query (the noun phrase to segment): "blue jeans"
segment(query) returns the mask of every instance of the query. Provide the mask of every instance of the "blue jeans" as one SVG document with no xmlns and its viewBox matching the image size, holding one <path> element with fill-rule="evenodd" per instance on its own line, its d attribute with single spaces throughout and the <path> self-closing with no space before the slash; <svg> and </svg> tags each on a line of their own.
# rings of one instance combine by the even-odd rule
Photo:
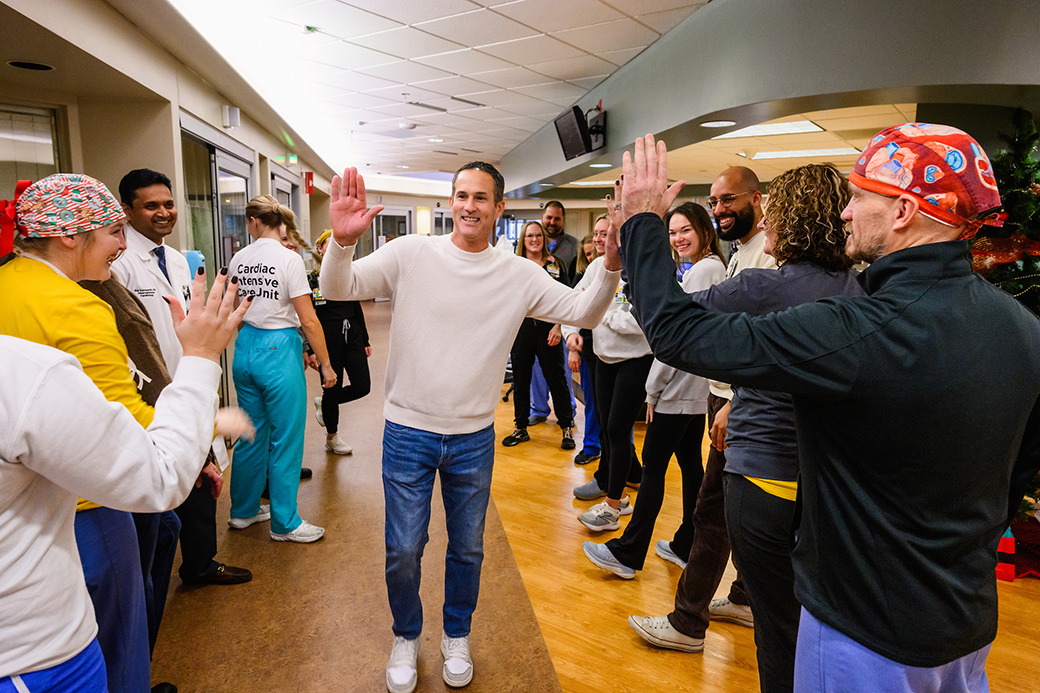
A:
<svg viewBox="0 0 1040 693">
<path fill-rule="evenodd" d="M 456 638 L 469 635 L 472 615 L 477 603 L 483 554 L 483 534 L 491 484 L 495 442 L 494 425 L 470 434 L 443 435 L 404 426 L 386 421 L 383 442 L 383 475 L 386 515 L 385 531 L 386 553 L 385 576 L 395 635 L 410 639 L 419 638 L 423 622 L 422 606 L 419 594 L 422 555 L 429 538 L 428 530 L 435 475 L 439 472 L 448 538 L 445 572 L 444 631 L 449 637 Z"/>
<path fill-rule="evenodd" d="M 297 496 L 304 444 L 304 434 L 308 409 L 302 359 L 302 343 L 296 329 L 264 330 L 245 324 L 236 339 L 232 370 L 239 405 L 252 419 L 257 432 L 253 441 L 240 441 L 236 447 L 232 469 L 230 489 L 232 518 L 251 518 L 259 513 L 261 496 L 266 481 L 270 484 L 271 533 L 283 534 L 293 532 L 303 522 L 297 511 Z"/>
<path fill-rule="evenodd" d="M 838 691 L 845 693 L 872 693 L 879 690 L 888 693 L 987 693 L 989 689 L 984 666 L 991 644 L 939 667 L 915 667 L 901 664 L 876 653 L 816 619 L 803 606 L 800 617 L 794 672 L 794 692 L 799 693 Z"/>
</svg>

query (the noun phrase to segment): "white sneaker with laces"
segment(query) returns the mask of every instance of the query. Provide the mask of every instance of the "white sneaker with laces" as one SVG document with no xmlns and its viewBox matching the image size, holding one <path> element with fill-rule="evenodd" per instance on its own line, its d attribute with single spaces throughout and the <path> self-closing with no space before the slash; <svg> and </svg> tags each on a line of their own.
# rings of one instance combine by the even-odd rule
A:
<svg viewBox="0 0 1040 693">
<path fill-rule="evenodd" d="M 589 529 L 595 531 L 606 531 L 617 530 L 620 526 L 619 522 L 620 512 L 612 508 L 605 501 L 591 507 L 588 511 L 578 516 L 579 521 Z"/>
<path fill-rule="evenodd" d="M 343 455 L 352 455 L 352 447 L 343 441 L 337 434 L 331 439 L 327 439 L 326 444 L 326 449 L 334 454 Z"/>
<path fill-rule="evenodd" d="M 442 673 L 443 680 L 448 686 L 456 688 L 466 686 L 473 680 L 473 664 L 469 653 L 468 636 L 457 638 L 450 638 L 446 633 L 442 633 L 441 651 L 445 660 Z"/>
<path fill-rule="evenodd" d="M 228 522 L 229 527 L 233 529 L 244 529 L 254 524 L 270 520 L 270 506 L 267 504 L 261 504 L 259 513 L 253 517 L 247 518 L 230 518 Z"/>
<path fill-rule="evenodd" d="M 630 515 L 634 512 L 634 508 L 630 500 L 630 497 L 626 495 L 625 497 L 620 500 L 619 505 L 619 513 L 621 516 Z"/>
<path fill-rule="evenodd" d="M 315 542 L 322 538 L 325 532 L 324 528 L 318 527 L 313 525 L 303 520 L 302 523 L 294 530 L 288 533 L 282 534 L 278 534 L 272 531 L 270 535 L 273 540 L 278 541 L 300 543 L 310 543 Z"/>
<path fill-rule="evenodd" d="M 400 636 L 395 636 L 393 648 L 386 668 L 386 682 L 388 691 L 392 693 L 413 693 L 417 683 L 417 666 L 418 638 L 408 640 Z"/>
<path fill-rule="evenodd" d="M 629 626 L 645 640 L 659 647 L 693 653 L 702 652 L 704 642 L 703 638 L 693 638 L 675 630 L 668 620 L 667 616 L 637 616 L 633 615 L 628 618 Z"/>
<path fill-rule="evenodd" d="M 669 561 L 685 569 L 687 562 L 678 556 L 671 548 L 669 540 L 660 540 L 656 543 L 655 552 L 657 556 L 667 561 Z"/>
<path fill-rule="evenodd" d="M 750 628 L 754 628 L 754 619 L 750 606 L 734 604 L 727 598 L 718 598 L 712 600 L 709 607 L 710 619 L 718 621 L 726 621 Z"/>
<path fill-rule="evenodd" d="M 316 410 L 315 416 L 318 423 L 321 427 L 325 427 L 322 410 L 322 397 L 317 395 L 314 399 L 314 403 Z"/>
</svg>

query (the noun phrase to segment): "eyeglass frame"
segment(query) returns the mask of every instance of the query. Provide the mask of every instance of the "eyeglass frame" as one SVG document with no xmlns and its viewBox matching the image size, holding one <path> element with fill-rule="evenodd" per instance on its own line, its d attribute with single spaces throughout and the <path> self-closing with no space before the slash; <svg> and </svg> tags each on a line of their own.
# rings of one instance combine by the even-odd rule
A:
<svg viewBox="0 0 1040 693">
<path fill-rule="evenodd" d="M 729 209 L 737 198 L 744 195 L 753 194 L 760 191 L 748 191 L 730 195 L 724 195 L 718 198 L 709 197 L 707 200 L 710 208 L 714 209 L 720 202 L 724 208 Z M 725 198 L 730 197 L 728 201 Z"/>
</svg>

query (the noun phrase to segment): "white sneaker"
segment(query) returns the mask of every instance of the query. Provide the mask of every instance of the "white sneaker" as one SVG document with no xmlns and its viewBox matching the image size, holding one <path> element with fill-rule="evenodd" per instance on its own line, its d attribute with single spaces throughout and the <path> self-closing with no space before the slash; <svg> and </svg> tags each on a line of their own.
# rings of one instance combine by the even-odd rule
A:
<svg viewBox="0 0 1040 693">
<path fill-rule="evenodd" d="M 417 666 L 418 638 L 408 640 L 400 636 L 395 636 L 393 648 L 386 668 L 386 682 L 388 691 L 392 693 L 413 693 L 417 683 Z"/>
<path fill-rule="evenodd" d="M 326 449 L 331 452 L 340 455 L 352 455 L 352 447 L 343 441 L 337 434 L 331 439 L 327 439 L 326 444 Z"/>
<path fill-rule="evenodd" d="M 578 518 L 581 523 L 591 530 L 596 531 L 604 531 L 617 530 L 620 526 L 619 522 L 620 512 L 612 508 L 604 501 L 591 507 L 588 511 L 579 515 Z"/>
<path fill-rule="evenodd" d="M 322 408 L 322 397 L 317 395 L 314 399 L 314 403 L 316 410 L 315 416 L 318 423 L 321 427 L 325 427 L 325 423 L 323 417 Z"/>
<path fill-rule="evenodd" d="M 629 626 L 646 641 L 659 647 L 692 653 L 703 652 L 704 638 L 692 638 L 675 630 L 671 625 L 666 616 L 653 617 L 632 615 L 628 619 Z"/>
<path fill-rule="evenodd" d="M 671 548 L 669 540 L 660 540 L 656 543 L 655 552 L 657 556 L 667 561 L 669 561 L 685 569 L 687 562 L 678 556 Z"/>
<path fill-rule="evenodd" d="M 229 527 L 233 529 L 244 529 L 254 524 L 270 520 L 270 506 L 267 504 L 261 504 L 259 513 L 253 517 L 247 518 L 230 518 L 228 522 Z"/>
<path fill-rule="evenodd" d="M 718 598 L 712 600 L 709 607 L 710 619 L 720 621 L 727 621 L 750 628 L 754 628 L 754 621 L 752 612 L 750 606 L 734 604 L 727 598 Z"/>
<path fill-rule="evenodd" d="M 634 512 L 634 507 L 630 501 L 630 497 L 626 495 L 625 497 L 620 500 L 619 505 L 619 515 L 623 516 L 630 515 Z"/>
<path fill-rule="evenodd" d="M 445 661 L 442 673 L 443 680 L 448 686 L 456 688 L 466 686 L 473 680 L 473 664 L 469 653 L 468 636 L 457 638 L 451 638 L 442 632 L 441 651 Z"/>
<path fill-rule="evenodd" d="M 285 534 L 270 533 L 271 538 L 276 541 L 282 541 L 298 543 L 310 543 L 315 542 L 322 538 L 325 532 L 324 528 L 314 526 L 304 520 L 295 530 Z"/>
</svg>

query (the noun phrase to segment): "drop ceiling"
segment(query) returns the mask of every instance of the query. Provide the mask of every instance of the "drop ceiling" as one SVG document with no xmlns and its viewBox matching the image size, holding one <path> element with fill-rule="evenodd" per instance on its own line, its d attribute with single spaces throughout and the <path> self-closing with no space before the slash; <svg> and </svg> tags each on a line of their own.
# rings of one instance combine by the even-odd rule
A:
<svg viewBox="0 0 1040 693">
<path fill-rule="evenodd" d="M 384 174 L 411 174 L 454 170 L 467 160 L 482 159 L 494 162 L 577 101 L 584 94 L 709 0 L 348 0 L 169 0 L 333 168 L 355 165 L 364 170 Z"/>
</svg>

